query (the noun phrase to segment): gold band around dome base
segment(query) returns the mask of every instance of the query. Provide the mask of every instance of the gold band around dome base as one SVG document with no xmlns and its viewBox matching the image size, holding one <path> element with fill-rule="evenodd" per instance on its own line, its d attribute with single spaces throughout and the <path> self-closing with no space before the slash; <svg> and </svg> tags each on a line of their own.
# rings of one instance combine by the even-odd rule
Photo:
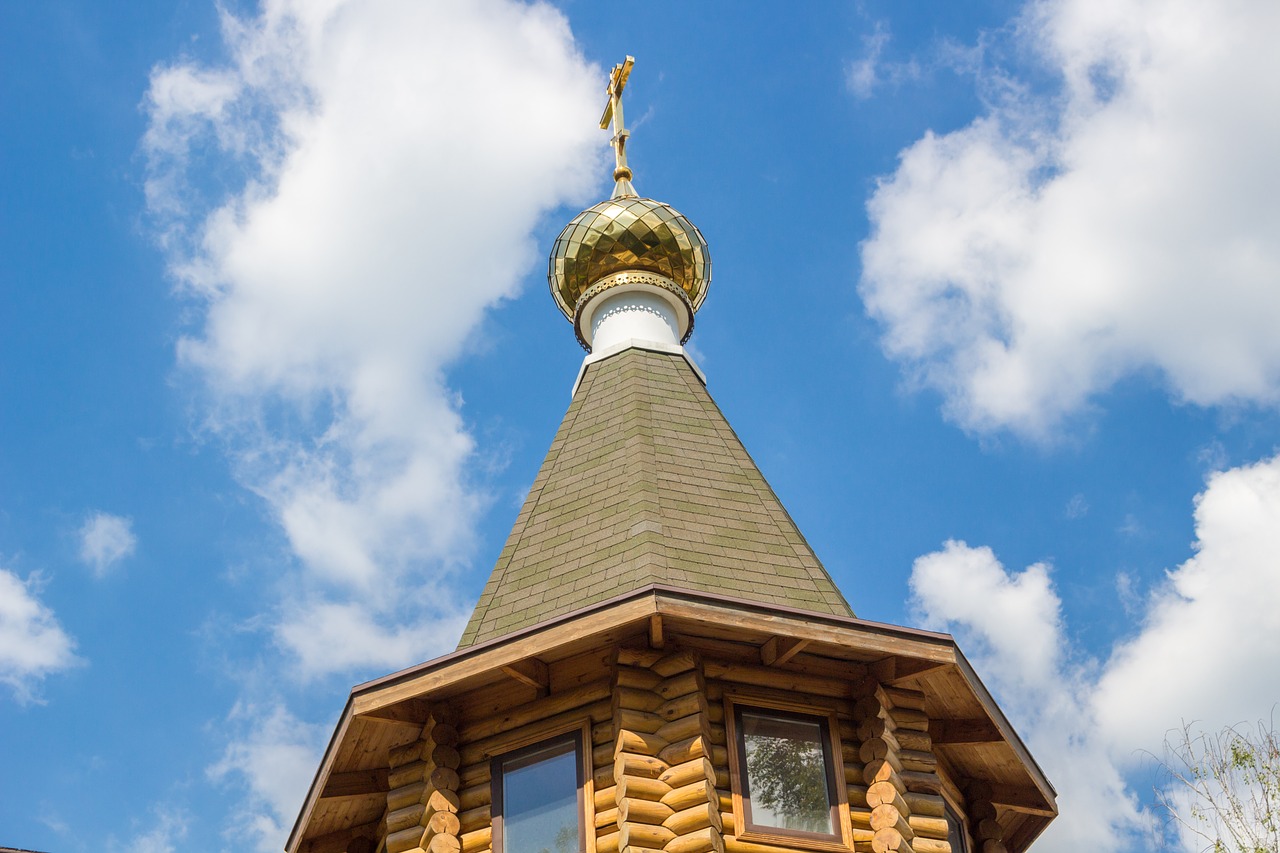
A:
<svg viewBox="0 0 1280 853">
<path fill-rule="evenodd" d="M 582 328 L 582 322 L 586 306 L 592 301 L 603 294 L 618 287 L 640 285 L 644 285 L 659 288 L 675 296 L 685 310 L 688 323 L 685 332 L 680 338 L 680 344 L 684 344 L 692 334 L 695 320 L 695 309 L 688 295 L 682 287 L 674 281 L 662 275 L 646 271 L 622 271 L 605 277 L 587 289 L 577 301 L 574 311 L 573 323 L 576 336 L 583 349 L 590 352 L 591 348 Z"/>
</svg>

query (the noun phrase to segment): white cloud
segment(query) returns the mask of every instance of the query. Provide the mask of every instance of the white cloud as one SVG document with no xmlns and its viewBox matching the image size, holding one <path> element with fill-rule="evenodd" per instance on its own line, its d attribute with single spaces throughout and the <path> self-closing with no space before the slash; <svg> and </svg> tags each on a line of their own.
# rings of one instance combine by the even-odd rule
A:
<svg viewBox="0 0 1280 853">
<path fill-rule="evenodd" d="M 848 68 L 846 82 L 851 92 L 860 99 L 870 98 L 879 82 L 879 67 L 884 47 L 888 43 L 890 36 L 883 22 L 877 21 L 871 33 L 862 37 L 863 53 L 858 59 L 852 62 Z"/>
<path fill-rule="evenodd" d="M 1060 604 L 1050 585 L 1048 565 L 1037 563 L 1015 576 L 1007 576 L 989 547 L 972 548 L 963 542 L 947 541 L 943 550 L 916 559 L 910 581 L 913 599 L 930 621 L 945 613 L 946 619 L 982 627 L 974 636 L 981 646 L 973 650 L 999 668 L 988 673 L 1008 689 L 1033 689 L 1042 693 L 1061 666 L 1062 638 Z"/>
<path fill-rule="evenodd" d="M 108 848 L 115 853 L 172 853 L 180 849 L 185 849 L 183 842 L 188 834 L 190 817 L 184 810 L 166 807 L 160 807 L 155 810 L 154 820 L 151 826 L 124 843 L 111 843 Z"/>
<path fill-rule="evenodd" d="M 1211 476 L 1206 490 L 1196 499 L 1196 555 L 1168 574 L 1168 582 L 1151 595 L 1141 632 L 1116 649 L 1097 688 L 1096 704 L 1101 723 L 1116 745 L 1148 743 L 1152 735 L 1178 726 L 1181 719 L 1201 721 L 1209 729 L 1267 718 L 1280 697 L 1276 674 L 1280 672 L 1280 456 Z M 1158 731 L 1152 732 L 1152 708 L 1159 714 Z"/>
<path fill-rule="evenodd" d="M 914 603 L 926 625 L 955 633 L 1060 792 L 1061 816 L 1036 846 L 1048 852 L 1076 850 L 1119 851 L 1146 849 L 1145 819 L 1136 805 L 1147 789 L 1126 785 L 1126 773 L 1142 774 L 1144 754 L 1160 755 L 1167 733 L 1194 719 L 1204 732 L 1270 716 L 1277 699 L 1275 674 L 1280 669 L 1280 462 L 1280 456 L 1213 476 L 1196 500 L 1196 554 L 1170 573 L 1167 584 L 1150 595 L 1138 634 L 1118 644 L 1104 663 L 1087 659 L 1071 651 L 1059 602 L 1046 567 L 1038 563 L 1017 574 L 1006 571 L 990 550 L 954 542 L 916 561 L 911 580 Z"/>
<path fill-rule="evenodd" d="M 1280 115 L 1259 105 L 1280 101 L 1280 53 L 1274 51 L 1280 8 L 1265 0 L 1233 0 L 1212 5 L 1188 0 L 1045 0 L 1030 5 L 1016 29 L 1019 46 L 1061 76 L 1061 92 L 1039 93 L 1002 68 L 983 72 L 995 95 L 986 115 L 952 134 L 929 134 L 902 152 L 898 170 L 880 184 L 868 204 L 873 234 L 863 245 L 861 293 L 869 312 L 883 324 L 883 346 L 917 381 L 943 393 L 947 415 L 972 431 L 1012 431 L 1045 440 L 1124 376 L 1158 376 L 1175 399 L 1200 405 L 1276 404 L 1280 399 L 1280 246 L 1280 207 L 1274 203 L 1280 187 Z"/>
<path fill-rule="evenodd" d="M 79 530 L 81 560 L 89 566 L 97 577 L 104 577 L 114 565 L 135 552 L 137 540 L 132 528 L 132 519 L 98 511 L 89 515 Z"/>
<path fill-rule="evenodd" d="M 849 63 L 846 72 L 846 83 L 851 93 L 860 100 L 870 98 L 877 89 L 887 84 L 895 86 L 905 81 L 919 79 L 923 73 L 920 64 L 913 58 L 905 62 L 886 60 L 883 55 L 892 37 L 885 21 L 877 20 L 869 33 L 862 37 L 862 52 L 858 58 Z M 948 55 L 953 49 L 944 44 L 935 60 L 949 64 L 953 59 Z"/>
<path fill-rule="evenodd" d="M 1060 815 L 1036 844 L 1037 851 L 1060 853 L 1085 849 L 1102 853 L 1127 849 L 1122 839 L 1140 827 L 1138 807 L 1104 743 L 1094 736 L 1096 726 L 1088 700 L 1090 680 L 1088 668 L 1074 661 L 1066 646 L 1060 602 L 1050 583 L 1048 566 L 1037 563 L 1018 574 L 1008 574 L 990 549 L 951 541 L 940 551 L 916 559 L 910 581 L 913 603 L 926 626 L 953 632 L 1058 791 Z"/>
<path fill-rule="evenodd" d="M 304 672 L 342 671 L 364 666 L 386 671 L 398 668 L 422 655 L 422 650 L 445 648 L 461 634 L 470 613 L 455 603 L 442 608 L 429 590 L 418 594 L 407 591 L 397 614 L 402 617 L 389 626 L 381 624 L 369 607 L 357 602 L 305 601 L 287 607 L 276 628 L 277 639 L 284 647 L 294 651 Z M 414 610 L 440 613 L 439 617 L 428 621 L 414 620 L 411 615 Z"/>
<path fill-rule="evenodd" d="M 246 840 L 262 853 L 275 853 L 283 848 L 287 835 L 318 765 L 326 733 L 322 727 L 301 722 L 280 705 L 267 706 L 237 704 L 226 721 L 238 734 L 229 743 L 220 760 L 209 768 L 208 774 L 215 782 L 225 782 L 235 776 L 246 790 L 237 818 L 229 832 L 234 838 Z"/>
<path fill-rule="evenodd" d="M 0 683 L 8 686 L 17 700 L 22 703 L 36 700 L 35 690 L 40 681 L 48 675 L 71 667 L 79 662 L 74 653 L 75 642 L 62 628 L 52 610 L 38 599 L 39 577 L 33 576 L 24 581 L 8 570 L 0 569 Z"/>
<path fill-rule="evenodd" d="M 1117 528 L 1117 532 L 1123 536 L 1132 538 L 1146 536 L 1147 530 L 1135 515 L 1131 513 L 1127 513 L 1124 517 L 1121 523 Z"/>
<path fill-rule="evenodd" d="M 603 176 L 604 137 L 595 127 L 603 75 L 583 59 L 562 16 L 552 7 L 495 0 L 442 3 L 270 0 L 256 19 L 223 18 L 230 59 L 222 68 L 186 63 L 155 69 L 148 98 L 148 199 L 183 291 L 196 301 L 203 322 L 180 346 L 181 359 L 207 391 L 209 428 L 222 436 L 241 482 L 264 499 L 302 568 L 282 581 L 275 638 L 297 660 L 300 676 L 410 663 L 445 649 L 463 611 L 448 576 L 470 553 L 475 522 L 486 500 L 469 478 L 473 444 L 445 371 L 465 352 L 490 306 L 512 296 L 541 259 L 530 232 L 557 204 L 582 200 Z M 225 179 L 243 188 L 211 208 L 198 201 L 200 190 Z M 298 631 L 308 621 L 334 630 Z"/>
<path fill-rule="evenodd" d="M 1132 575 L 1125 571 L 1121 571 L 1116 574 L 1115 585 L 1117 596 L 1126 614 L 1132 616 L 1139 613 L 1145 603 L 1138 589 L 1138 580 Z"/>
</svg>

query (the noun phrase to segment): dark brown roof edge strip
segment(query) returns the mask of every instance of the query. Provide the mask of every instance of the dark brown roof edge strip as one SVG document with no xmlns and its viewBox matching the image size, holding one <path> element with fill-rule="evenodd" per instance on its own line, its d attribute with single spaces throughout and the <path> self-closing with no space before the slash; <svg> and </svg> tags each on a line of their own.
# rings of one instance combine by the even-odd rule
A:
<svg viewBox="0 0 1280 853">
<path fill-rule="evenodd" d="M 1042 768 L 1030 752 L 1020 735 L 1009 720 L 963 652 L 956 644 L 957 663 L 966 679 L 983 698 L 990 700 L 989 709 L 996 717 L 997 725 L 1004 723 L 1013 738 L 1015 749 L 1038 774 L 1039 779 L 1056 800 L 1057 792 Z"/>
<path fill-rule="evenodd" d="M 343 724 L 351 715 L 353 697 L 349 695 L 338 717 L 337 723 L 322 754 L 321 759 L 290 832 L 284 850 L 295 851 L 301 841 L 299 835 L 303 818 L 308 815 L 310 806 L 318 799 L 318 786 L 326 766 L 334 752 L 339 735 L 343 730 Z"/>
</svg>

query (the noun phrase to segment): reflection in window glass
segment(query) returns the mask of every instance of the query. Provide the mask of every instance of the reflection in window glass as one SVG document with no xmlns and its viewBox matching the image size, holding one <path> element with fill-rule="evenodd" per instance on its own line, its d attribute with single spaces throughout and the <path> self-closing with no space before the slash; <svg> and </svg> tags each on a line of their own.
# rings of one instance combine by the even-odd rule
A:
<svg viewBox="0 0 1280 853">
<path fill-rule="evenodd" d="M 788 830 L 835 835 L 832 810 L 833 800 L 826 756 L 824 728 L 817 719 L 744 710 L 740 717 L 746 773 L 744 797 L 749 801 L 750 821 L 754 825 Z"/>
<path fill-rule="evenodd" d="M 580 850 L 579 789 L 580 760 L 578 756 L 576 739 L 568 739 L 500 761 L 501 821 L 502 853 L 576 853 Z"/>
</svg>

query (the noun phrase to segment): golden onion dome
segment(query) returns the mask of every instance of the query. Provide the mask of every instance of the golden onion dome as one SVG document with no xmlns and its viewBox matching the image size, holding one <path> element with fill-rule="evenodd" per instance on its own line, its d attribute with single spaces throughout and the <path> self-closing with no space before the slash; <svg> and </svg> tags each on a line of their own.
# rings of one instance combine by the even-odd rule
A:
<svg viewBox="0 0 1280 853">
<path fill-rule="evenodd" d="M 549 261 L 548 276 L 553 297 L 566 317 L 574 321 L 581 303 L 595 285 L 614 273 L 643 271 L 655 273 L 674 282 L 693 311 L 699 308 L 705 298 L 711 277 L 711 264 L 707 243 L 695 225 L 667 204 L 650 199 L 631 196 L 606 200 L 583 211 L 567 224 L 555 242 Z"/>
<path fill-rule="evenodd" d="M 552 295 L 563 313 L 573 323 L 579 341 L 588 351 L 592 348 L 583 322 L 590 320 L 593 309 L 584 310 L 598 296 L 648 288 L 677 310 L 681 344 L 692 332 L 694 313 L 705 299 L 712 275 L 708 246 L 698 228 L 668 204 L 638 196 L 630 180 L 633 176 L 626 157 L 627 132 L 623 120 L 622 94 L 635 59 L 629 56 L 611 72 L 607 93 L 609 99 L 599 125 L 604 130 L 612 124 L 614 132 L 610 142 L 615 151 L 614 196 L 579 213 L 559 234 L 549 259 L 548 278 Z"/>
</svg>

